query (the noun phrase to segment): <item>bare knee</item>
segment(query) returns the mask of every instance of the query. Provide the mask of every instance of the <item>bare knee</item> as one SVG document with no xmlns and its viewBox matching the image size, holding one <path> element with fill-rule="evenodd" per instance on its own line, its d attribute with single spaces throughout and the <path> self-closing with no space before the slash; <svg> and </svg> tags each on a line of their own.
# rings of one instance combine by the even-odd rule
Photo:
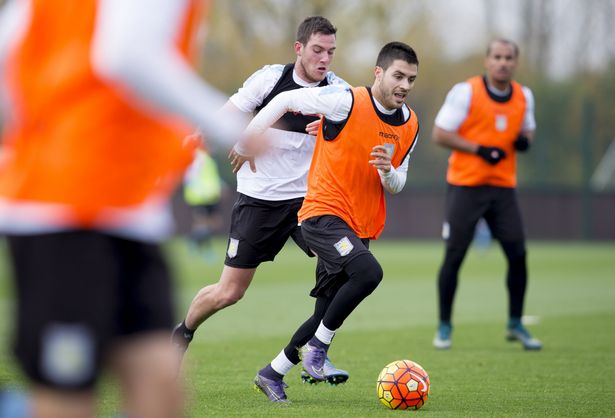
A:
<svg viewBox="0 0 615 418">
<path fill-rule="evenodd" d="M 202 288 L 194 299 L 192 303 L 186 318 L 186 325 L 191 327 L 191 329 L 195 329 L 205 320 L 216 312 L 228 306 L 235 304 L 242 298 L 250 284 L 256 269 L 242 269 L 225 266 L 219 281 L 216 283 Z"/>
<path fill-rule="evenodd" d="M 241 286 L 219 286 L 217 290 L 215 300 L 217 309 L 222 309 L 228 306 L 232 305 L 236 303 L 242 299 L 247 289 Z"/>
<path fill-rule="evenodd" d="M 254 268 L 244 269 L 225 266 L 221 277 L 219 281 L 215 286 L 214 297 L 216 309 L 221 309 L 234 304 L 242 299 L 252 280 L 256 269 Z"/>
</svg>

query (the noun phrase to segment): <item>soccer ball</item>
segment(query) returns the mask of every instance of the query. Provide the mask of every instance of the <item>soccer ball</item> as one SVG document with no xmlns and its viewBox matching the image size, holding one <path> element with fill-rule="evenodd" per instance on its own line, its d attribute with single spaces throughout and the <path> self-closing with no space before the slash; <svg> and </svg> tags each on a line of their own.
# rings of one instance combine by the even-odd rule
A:
<svg viewBox="0 0 615 418">
<path fill-rule="evenodd" d="M 382 404 L 391 409 L 419 409 L 427 402 L 430 388 L 430 382 L 428 374 L 419 364 L 409 360 L 398 360 L 389 364 L 380 372 L 377 382 L 377 395 Z"/>
</svg>

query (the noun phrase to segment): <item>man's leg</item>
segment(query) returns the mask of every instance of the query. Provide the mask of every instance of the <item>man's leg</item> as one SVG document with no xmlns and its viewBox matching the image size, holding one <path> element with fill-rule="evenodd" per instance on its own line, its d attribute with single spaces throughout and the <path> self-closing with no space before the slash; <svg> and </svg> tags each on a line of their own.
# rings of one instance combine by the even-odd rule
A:
<svg viewBox="0 0 615 418">
<path fill-rule="evenodd" d="M 321 315 L 316 321 L 313 316 L 297 330 L 291 341 L 291 348 L 288 349 L 289 354 L 293 347 L 300 349 L 314 334 L 322 317 Z M 324 370 L 327 383 L 333 385 L 337 385 L 345 382 L 350 378 L 349 373 L 345 370 L 337 368 L 327 356 L 325 363 Z M 300 248 L 310 257 L 316 256 L 309 248 L 301 232 L 300 226 L 296 226 L 292 232 L 291 237 Z M 326 269 L 321 259 L 317 259 L 316 272 L 315 271 L 316 282 L 318 284 L 319 278 L 327 274 Z M 301 379 L 305 382 L 312 384 L 320 383 L 303 371 L 301 371 Z M 296 351 L 297 361 L 293 364 L 298 364 L 298 351 Z M 330 302 L 330 297 L 323 297 Z"/>
<path fill-rule="evenodd" d="M 298 328 L 285 348 L 266 366 L 259 370 L 255 379 L 255 387 L 269 397 L 272 402 L 285 402 L 287 398 L 284 389 L 286 385 L 281 383 L 285 375 L 296 365 L 300 362 L 299 349 L 307 343 L 314 334 L 331 301 L 329 297 L 317 297 L 313 315 Z"/>
<path fill-rule="evenodd" d="M 524 242 L 502 242 L 501 244 L 507 259 L 508 264 L 507 279 L 507 285 L 509 296 L 509 320 L 507 328 L 507 340 L 512 341 L 520 341 L 526 350 L 540 350 L 543 344 L 538 340 L 532 337 L 521 321 L 527 284 L 527 277 L 526 254 Z"/>
<path fill-rule="evenodd" d="M 520 341 L 526 350 L 538 350 L 542 349 L 542 343 L 531 336 L 521 322 L 527 285 L 527 267 L 525 237 L 521 214 L 515 189 L 499 188 L 496 191 L 496 197 L 494 205 L 486 215 L 486 219 L 489 224 L 494 236 L 499 241 L 507 261 L 507 274 L 506 279 L 509 298 L 509 320 L 507 328 L 507 339 L 511 341 Z"/>
<path fill-rule="evenodd" d="M 458 274 L 468 248 L 470 241 L 464 245 L 456 246 L 447 244 L 444 259 L 439 271 L 438 278 L 439 323 L 438 329 L 433 343 L 436 348 L 441 349 L 445 349 L 450 348 L 451 344 L 452 320 L 452 308 L 458 283 Z"/>
<path fill-rule="evenodd" d="M 239 268 L 224 266 L 223 270 L 218 283 L 204 287 L 197 294 L 190 305 L 185 322 L 187 327 L 194 330 L 203 322 L 213 314 L 222 309 L 238 302 L 244 295 L 250 284 L 255 274 L 256 268 Z"/>
<path fill-rule="evenodd" d="M 347 275 L 348 279 L 337 291 L 316 330 L 314 335 L 302 349 L 303 369 L 315 380 L 325 380 L 324 367 L 328 350 L 335 333 L 354 310 L 364 299 L 374 291 L 383 278 L 383 272 L 381 266 L 370 252 L 364 252 L 347 262 L 343 268 L 343 272 Z"/>
<path fill-rule="evenodd" d="M 68 391 L 62 391 L 49 387 L 37 385 L 33 387 L 31 392 L 32 408 L 32 416 L 38 418 L 89 418 L 95 416 L 95 397 L 93 391 L 87 390 L 78 392 Z"/>
<path fill-rule="evenodd" d="M 185 350 L 198 326 L 216 312 L 240 300 L 251 283 L 257 267 L 261 262 L 273 260 L 297 225 L 296 214 L 302 203 L 302 199 L 294 199 L 282 201 L 267 201 L 240 194 L 232 210 L 228 245 L 224 268 L 218 283 L 202 288 L 193 299 L 184 322 L 177 326 L 173 334 L 174 342 Z"/>
<path fill-rule="evenodd" d="M 452 319 L 452 309 L 458 282 L 458 274 L 469 246 L 473 238 L 476 224 L 486 208 L 487 202 L 483 203 L 485 191 L 478 188 L 448 186 L 446 198 L 446 210 L 445 221 L 443 225 L 442 237 L 445 241 L 445 257 L 439 270 L 437 283 L 439 308 L 439 325 L 433 341 L 434 348 L 447 349 L 451 347 Z"/>
<path fill-rule="evenodd" d="M 187 348 L 193 337 L 194 333 L 201 324 L 208 318 L 220 310 L 237 302 L 242 298 L 249 286 L 255 274 L 256 268 L 238 268 L 225 265 L 219 280 L 217 283 L 203 287 L 194 298 L 188 310 L 185 320 L 176 327 L 173 332 L 173 341 L 182 355 Z"/>
<path fill-rule="evenodd" d="M 181 379 L 176 379 L 175 354 L 168 342 L 168 332 L 154 332 L 145 335 L 127 338 L 115 347 L 110 356 L 110 364 L 120 381 L 124 403 L 123 411 L 126 416 L 133 417 L 164 418 L 182 416 L 183 397 L 181 383 Z"/>
<path fill-rule="evenodd" d="M 17 307 L 16 340 L 15 353 L 24 372 L 31 383 L 28 406 L 31 416 L 45 418 L 65 417 L 70 418 L 92 417 L 95 413 L 95 396 L 93 387 L 99 371 L 102 345 L 101 340 L 105 335 L 109 324 L 108 320 L 115 308 L 115 301 L 110 295 L 113 291 L 116 266 L 108 237 L 92 232 L 70 231 L 64 232 L 29 236 L 9 237 L 8 241 L 16 288 Z M 67 362 L 65 356 L 67 349 L 71 354 L 71 361 Z"/>
</svg>

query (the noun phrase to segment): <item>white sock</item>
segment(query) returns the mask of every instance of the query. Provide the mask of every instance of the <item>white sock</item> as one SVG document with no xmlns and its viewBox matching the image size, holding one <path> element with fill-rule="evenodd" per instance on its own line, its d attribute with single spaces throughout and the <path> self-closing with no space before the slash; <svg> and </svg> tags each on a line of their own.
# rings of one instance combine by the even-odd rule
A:
<svg viewBox="0 0 615 418">
<path fill-rule="evenodd" d="M 321 320 L 321 322 L 315 333 L 315 337 L 322 342 L 328 345 L 332 343 L 331 342 L 336 332 L 335 330 L 331 330 L 324 326 L 323 322 Z"/>
<path fill-rule="evenodd" d="M 295 365 L 288 359 L 283 350 L 270 362 L 272 368 L 278 373 L 282 375 L 286 375 Z"/>
</svg>

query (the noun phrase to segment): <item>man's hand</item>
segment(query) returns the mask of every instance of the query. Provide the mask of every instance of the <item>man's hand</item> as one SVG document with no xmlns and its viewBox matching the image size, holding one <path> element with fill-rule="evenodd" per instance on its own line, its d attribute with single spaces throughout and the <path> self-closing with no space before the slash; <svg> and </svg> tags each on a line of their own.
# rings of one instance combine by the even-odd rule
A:
<svg viewBox="0 0 615 418">
<path fill-rule="evenodd" d="M 375 145 L 370 155 L 375 158 L 369 161 L 369 163 L 378 169 L 384 171 L 382 172 L 388 173 L 391 169 L 391 157 L 387 151 L 386 147 L 382 145 Z"/>
<path fill-rule="evenodd" d="M 526 152 L 529 148 L 531 144 L 529 138 L 523 134 L 519 134 L 517 138 L 514 142 L 513 144 L 515 149 L 520 152 Z"/>
<path fill-rule="evenodd" d="M 189 150 L 196 150 L 197 148 L 204 147 L 205 142 L 203 137 L 200 132 L 197 130 L 183 138 L 182 143 L 182 148 Z"/>
<path fill-rule="evenodd" d="M 491 147 L 479 146 L 479 147 L 476 153 L 478 155 L 491 165 L 495 165 L 499 162 L 506 157 L 506 152 L 500 148 L 496 147 Z"/>
<path fill-rule="evenodd" d="M 253 156 L 244 156 L 240 154 L 233 148 L 229 153 L 228 158 L 229 158 L 233 173 L 236 174 L 244 163 L 248 161 L 252 172 L 256 172 L 256 168 Z"/>
<path fill-rule="evenodd" d="M 322 119 L 318 119 L 318 120 L 312 122 L 307 125 L 306 126 L 306 132 L 310 135 L 316 136 L 317 135 L 321 125 Z"/>
<path fill-rule="evenodd" d="M 263 153 L 270 148 L 270 139 L 264 134 L 256 134 L 252 133 L 247 135 L 238 142 L 229 153 L 228 157 L 230 161 L 233 173 L 237 173 L 243 164 L 247 161 L 249 162 L 251 171 L 256 173 L 256 166 L 254 161 L 254 157 Z"/>
</svg>

